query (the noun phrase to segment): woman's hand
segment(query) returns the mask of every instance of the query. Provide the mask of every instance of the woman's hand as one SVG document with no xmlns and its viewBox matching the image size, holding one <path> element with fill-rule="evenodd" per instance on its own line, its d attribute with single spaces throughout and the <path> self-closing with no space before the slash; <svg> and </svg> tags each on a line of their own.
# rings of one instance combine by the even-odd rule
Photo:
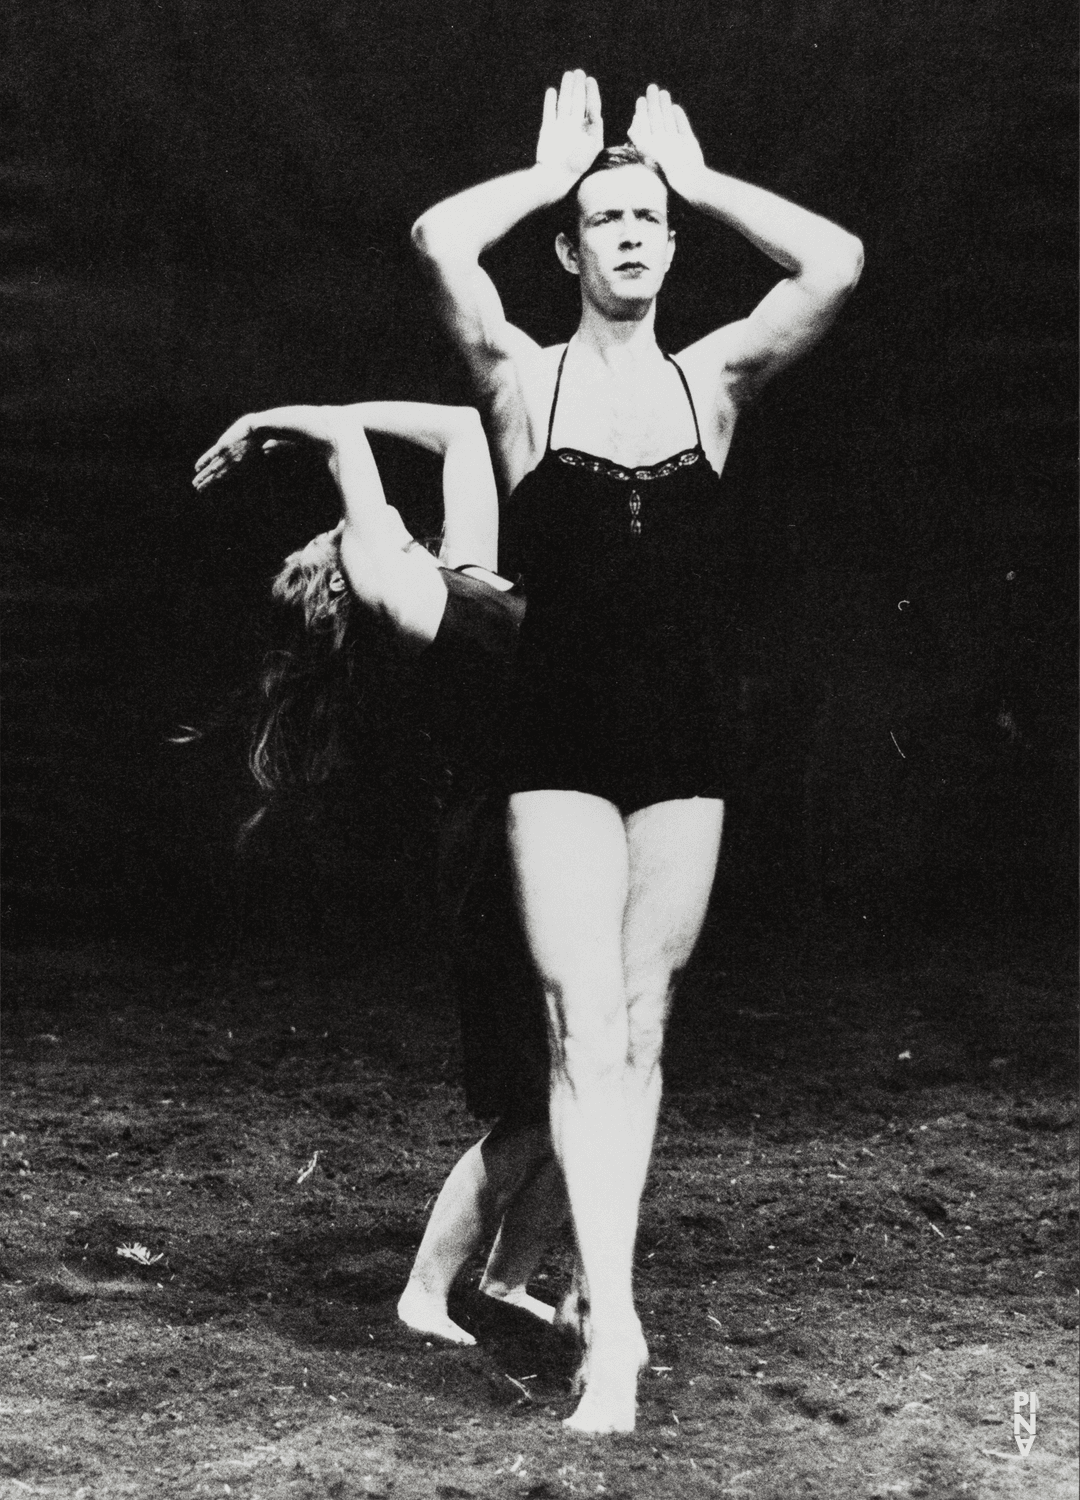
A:
<svg viewBox="0 0 1080 1500">
<path fill-rule="evenodd" d="M 565 181 L 566 192 L 590 166 L 603 147 L 603 126 L 600 95 L 596 80 L 579 69 L 564 73 L 559 90 L 550 87 L 545 93 L 542 122 L 536 152 L 537 164 L 559 174 Z"/>
<path fill-rule="evenodd" d="M 201 490 L 216 482 L 226 479 L 241 463 L 258 453 L 267 453 L 277 448 L 289 446 L 288 441 L 260 434 L 255 416 L 247 415 L 234 422 L 208 450 L 196 460 L 193 482 L 195 489 Z"/>
<path fill-rule="evenodd" d="M 634 118 L 628 133 L 631 142 L 660 166 L 672 189 L 684 197 L 693 198 L 695 186 L 705 169 L 703 152 L 690 126 L 684 110 L 673 103 L 669 92 L 650 84 L 644 97 L 638 97 Z"/>
</svg>

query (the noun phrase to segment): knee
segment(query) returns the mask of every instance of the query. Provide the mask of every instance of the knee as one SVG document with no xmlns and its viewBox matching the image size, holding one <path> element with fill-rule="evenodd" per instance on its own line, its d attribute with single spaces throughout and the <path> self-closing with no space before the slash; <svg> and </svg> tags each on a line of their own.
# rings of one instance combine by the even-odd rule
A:
<svg viewBox="0 0 1080 1500">
<path fill-rule="evenodd" d="M 662 1020 L 651 1020 L 647 1022 L 640 1021 L 629 1028 L 628 1052 L 628 1066 L 632 1073 L 646 1077 L 659 1068 L 663 1050 L 665 1028 Z"/>
<path fill-rule="evenodd" d="M 609 981 L 603 984 L 549 986 L 547 991 L 550 1031 L 552 1068 L 555 1075 L 575 1083 L 587 1080 L 602 1082 L 623 1072 L 629 1053 L 629 1030 L 625 991 L 620 983 Z"/>
<path fill-rule="evenodd" d="M 659 965 L 632 975 L 628 987 L 627 1003 L 628 1011 L 628 1056 L 631 1069 L 649 1072 L 659 1064 L 676 974 L 666 965 Z"/>
</svg>

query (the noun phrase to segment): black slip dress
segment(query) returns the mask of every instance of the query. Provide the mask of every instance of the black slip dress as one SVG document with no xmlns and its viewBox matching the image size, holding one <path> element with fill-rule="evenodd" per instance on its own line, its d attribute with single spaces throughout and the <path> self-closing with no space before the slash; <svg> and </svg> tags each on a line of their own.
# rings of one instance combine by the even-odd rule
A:
<svg viewBox="0 0 1080 1500">
<path fill-rule="evenodd" d="M 507 792 L 561 788 L 591 793 L 614 803 L 624 815 L 667 799 L 726 796 L 732 778 L 737 666 L 739 564 L 734 509 L 702 447 L 697 416 L 684 373 L 673 359 L 693 414 L 696 445 L 661 462 L 631 469 L 574 448 L 552 449 L 551 437 L 567 351 L 559 364 L 543 458 L 514 491 L 503 524 L 505 572 L 523 578 L 529 604 L 518 644 L 510 746 L 502 773 Z"/>
</svg>

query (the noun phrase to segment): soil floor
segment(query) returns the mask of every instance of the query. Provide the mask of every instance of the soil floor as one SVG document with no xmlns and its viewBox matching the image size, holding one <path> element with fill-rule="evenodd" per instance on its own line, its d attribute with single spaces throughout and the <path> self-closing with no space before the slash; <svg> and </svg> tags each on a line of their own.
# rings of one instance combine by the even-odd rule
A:
<svg viewBox="0 0 1080 1500">
<path fill-rule="evenodd" d="M 672 1024 L 666 1102 L 637 1246 L 637 1297 L 651 1349 L 635 1435 L 585 1440 L 564 1432 L 574 1352 L 528 1315 L 480 1303 L 474 1267 L 453 1310 L 479 1337 L 475 1349 L 435 1346 L 397 1323 L 394 1307 L 432 1199 L 452 1162 L 480 1133 L 459 1098 L 454 1017 L 431 959 L 370 956 L 347 973 L 278 961 L 176 966 L 115 950 L 15 953 L 7 958 L 0 1289 L 0 1497 L 241 1496 L 246 1500 L 351 1500 L 355 1497 L 738 1497 L 742 1500 L 1003 1497 L 1056 1500 L 1077 1494 L 1075 997 L 1068 968 L 939 958 L 919 969 L 823 974 L 800 981 L 697 967 Z M 1014 1393 L 1036 1393 L 1036 1441 L 1023 1457 L 1014 1436 Z M 532 1291 L 555 1300 L 569 1270 L 565 1245 L 551 1255 Z M 119 1252 L 143 1246 L 148 1266 Z"/>
</svg>

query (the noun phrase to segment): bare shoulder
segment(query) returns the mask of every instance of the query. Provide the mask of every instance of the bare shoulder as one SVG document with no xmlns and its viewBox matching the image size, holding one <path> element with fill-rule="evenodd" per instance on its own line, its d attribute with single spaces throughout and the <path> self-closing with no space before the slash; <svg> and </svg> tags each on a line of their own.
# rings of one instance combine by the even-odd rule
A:
<svg viewBox="0 0 1080 1500">
<path fill-rule="evenodd" d="M 742 320 L 725 325 L 711 332 L 679 352 L 675 357 L 692 385 L 700 387 L 703 395 L 715 399 L 731 399 L 731 388 L 740 358 Z"/>
<path fill-rule="evenodd" d="M 534 345 L 528 355 L 519 361 L 520 377 L 523 400 L 527 403 L 534 425 L 542 426 L 545 438 L 548 418 L 554 396 L 560 362 L 566 348 L 566 343 L 544 347 Z"/>
<path fill-rule="evenodd" d="M 740 406 L 737 359 L 738 324 L 732 324 L 717 330 L 678 353 L 675 358 L 687 381 L 700 428 L 703 447 L 715 468 L 722 468 L 732 437 Z"/>
<path fill-rule="evenodd" d="M 507 488 L 512 491 L 526 474 L 538 464 L 546 446 L 548 426 L 560 359 L 566 345 L 543 347 L 529 341 L 529 347 L 522 346 L 494 372 L 488 395 L 488 406 L 492 438 L 497 448 Z"/>
</svg>

